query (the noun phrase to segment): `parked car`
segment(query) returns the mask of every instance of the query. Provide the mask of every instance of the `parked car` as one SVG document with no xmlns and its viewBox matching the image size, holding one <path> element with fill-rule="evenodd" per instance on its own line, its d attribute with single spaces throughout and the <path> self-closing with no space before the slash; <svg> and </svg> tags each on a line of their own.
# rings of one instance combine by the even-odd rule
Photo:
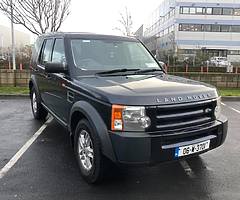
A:
<svg viewBox="0 0 240 200">
<path fill-rule="evenodd" d="M 210 59 L 210 64 L 211 64 L 217 67 L 226 67 L 231 66 L 231 61 L 230 63 L 226 57 L 213 57 L 211 58 Z"/>
<path fill-rule="evenodd" d="M 155 58 L 141 42 L 134 38 L 80 33 L 54 33 L 42 35 L 37 39 L 31 62 L 32 70 L 29 84 L 32 110 L 35 119 L 44 120 L 49 113 L 64 127 L 68 130 L 80 171 L 84 179 L 90 183 L 95 183 L 101 180 L 107 172 L 111 162 L 119 165 L 150 165 L 170 161 L 176 161 L 198 155 L 218 147 L 224 143 L 227 133 L 228 121 L 221 113 L 221 102 L 216 88 L 210 85 L 187 79 L 166 74 Z"/>
<path fill-rule="evenodd" d="M 5 56 L 1 55 L 0 57 L 0 61 L 6 61 L 7 59 Z"/>
</svg>

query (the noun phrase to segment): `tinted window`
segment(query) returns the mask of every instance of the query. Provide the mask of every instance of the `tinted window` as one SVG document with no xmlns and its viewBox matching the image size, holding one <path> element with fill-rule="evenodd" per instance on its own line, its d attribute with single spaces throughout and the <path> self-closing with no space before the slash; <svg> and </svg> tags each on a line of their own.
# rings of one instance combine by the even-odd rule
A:
<svg viewBox="0 0 240 200">
<path fill-rule="evenodd" d="M 45 41 L 43 51 L 42 49 L 41 59 L 40 63 L 43 64 L 48 63 L 46 62 L 51 62 L 51 56 L 52 52 L 53 40 L 51 39 L 49 39 Z"/>
<path fill-rule="evenodd" d="M 65 58 L 64 43 L 63 39 L 56 39 L 55 42 L 53 51 L 52 60 L 53 63 L 61 63 L 65 62 Z"/>
</svg>

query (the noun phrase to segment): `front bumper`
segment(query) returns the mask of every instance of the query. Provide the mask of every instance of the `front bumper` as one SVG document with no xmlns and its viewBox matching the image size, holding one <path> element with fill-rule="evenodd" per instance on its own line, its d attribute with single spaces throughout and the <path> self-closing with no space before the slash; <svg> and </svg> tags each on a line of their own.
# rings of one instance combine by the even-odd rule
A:
<svg viewBox="0 0 240 200">
<path fill-rule="evenodd" d="M 183 131 L 172 134 L 161 134 L 161 132 L 156 133 L 136 132 L 109 132 L 115 154 L 117 159 L 117 163 L 121 164 L 148 165 L 163 162 L 178 160 L 178 158 L 175 158 L 175 147 L 185 146 L 208 140 L 210 139 L 210 147 L 207 151 L 214 149 L 222 145 L 226 139 L 228 126 L 228 122 L 226 117 L 222 115 L 219 119 L 209 124 L 198 127 L 194 129 L 189 129 L 187 128 Z M 192 156 L 197 154 L 193 154 Z"/>
</svg>

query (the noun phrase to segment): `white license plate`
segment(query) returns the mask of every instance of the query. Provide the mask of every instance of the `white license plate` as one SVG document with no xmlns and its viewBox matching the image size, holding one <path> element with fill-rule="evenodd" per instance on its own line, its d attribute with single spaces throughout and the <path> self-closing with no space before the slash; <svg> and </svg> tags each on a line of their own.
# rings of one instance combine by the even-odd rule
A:
<svg viewBox="0 0 240 200">
<path fill-rule="evenodd" d="M 207 141 L 206 141 L 199 143 L 191 145 L 180 147 L 176 148 L 175 151 L 175 157 L 181 157 L 197 153 L 204 151 L 210 148 L 210 140 L 209 140 Z"/>
</svg>

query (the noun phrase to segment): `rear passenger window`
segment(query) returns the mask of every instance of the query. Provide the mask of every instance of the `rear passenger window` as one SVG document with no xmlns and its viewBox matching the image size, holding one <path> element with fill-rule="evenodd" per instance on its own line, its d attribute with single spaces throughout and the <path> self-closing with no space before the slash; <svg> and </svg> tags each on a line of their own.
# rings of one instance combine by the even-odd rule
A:
<svg viewBox="0 0 240 200">
<path fill-rule="evenodd" d="M 49 39 L 45 41 L 45 45 L 44 46 L 41 54 L 41 58 L 40 63 L 43 64 L 50 62 L 51 62 L 52 47 L 53 45 L 53 39 Z"/>
<path fill-rule="evenodd" d="M 64 44 L 63 39 L 56 39 L 55 42 L 53 51 L 52 60 L 53 63 L 64 63 L 66 59 L 65 58 Z"/>
</svg>

